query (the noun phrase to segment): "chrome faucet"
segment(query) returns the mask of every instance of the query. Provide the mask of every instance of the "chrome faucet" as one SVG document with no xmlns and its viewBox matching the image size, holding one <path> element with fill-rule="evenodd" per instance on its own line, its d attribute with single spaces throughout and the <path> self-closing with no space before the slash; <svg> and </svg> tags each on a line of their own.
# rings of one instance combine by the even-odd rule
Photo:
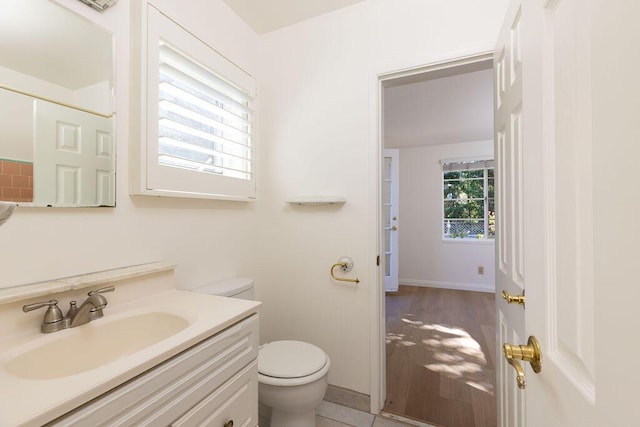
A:
<svg viewBox="0 0 640 427">
<path fill-rule="evenodd" d="M 61 310 L 57 305 L 58 301 L 54 300 L 43 302 L 24 305 L 22 309 L 25 313 L 43 307 L 47 307 L 41 328 L 42 333 L 49 333 L 82 325 L 99 318 L 103 317 L 103 309 L 107 304 L 107 300 L 101 293 L 112 292 L 115 290 L 114 286 L 109 286 L 88 292 L 88 298 L 78 308 L 75 301 L 71 301 L 69 310 L 66 316 L 63 317 Z"/>
</svg>

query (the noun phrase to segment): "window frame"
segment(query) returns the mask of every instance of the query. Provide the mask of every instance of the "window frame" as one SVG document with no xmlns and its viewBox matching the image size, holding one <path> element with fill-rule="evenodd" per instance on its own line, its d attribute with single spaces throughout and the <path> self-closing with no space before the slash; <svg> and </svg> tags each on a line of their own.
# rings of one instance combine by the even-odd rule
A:
<svg viewBox="0 0 640 427">
<path fill-rule="evenodd" d="M 480 159 L 466 159 L 444 160 L 440 162 L 442 166 L 441 171 L 440 187 L 441 201 L 441 218 L 440 225 L 442 241 L 448 243 L 460 243 L 491 244 L 495 242 L 495 167 L 493 159 L 482 158 Z M 446 203 L 454 201 L 459 199 L 448 199 L 445 197 L 444 190 L 446 183 L 452 180 L 445 180 L 445 175 L 449 172 L 464 171 L 469 172 L 483 170 L 483 178 L 471 178 L 477 180 L 482 180 L 483 184 L 483 198 L 473 198 L 470 200 L 481 200 L 483 203 L 483 218 L 455 218 L 462 220 L 474 220 L 483 221 L 484 225 L 483 238 L 478 238 L 477 234 L 473 237 L 453 237 L 445 232 L 446 214 Z M 492 198 L 489 197 L 489 180 L 494 179 L 494 194 Z M 493 218 L 491 218 L 489 207 L 489 200 L 493 200 L 494 205 Z M 491 221 L 493 221 L 494 230 L 492 235 L 490 232 Z M 489 177 L 489 170 L 493 170 L 493 177 Z"/>
<path fill-rule="evenodd" d="M 145 158 L 144 163 L 142 194 L 166 196 L 247 201 L 256 199 L 256 109 L 257 99 L 255 78 L 234 64 L 214 49 L 165 15 L 151 4 L 147 4 L 146 11 L 147 18 L 146 45 L 146 65 L 146 107 L 145 146 L 142 154 Z M 159 162 L 159 110 L 158 106 L 159 96 L 159 41 L 167 43 L 190 59 L 197 62 L 237 88 L 246 92 L 252 100 L 248 106 L 253 111 L 251 145 L 249 152 L 250 162 L 250 179 L 242 179 L 165 165 Z"/>
</svg>

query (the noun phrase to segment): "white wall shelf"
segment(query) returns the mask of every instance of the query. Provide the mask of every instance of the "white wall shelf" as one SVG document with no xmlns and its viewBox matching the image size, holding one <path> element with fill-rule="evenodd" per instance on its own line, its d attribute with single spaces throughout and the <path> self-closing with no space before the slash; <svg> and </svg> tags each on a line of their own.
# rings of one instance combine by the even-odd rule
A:
<svg viewBox="0 0 640 427">
<path fill-rule="evenodd" d="M 342 197 L 338 196 L 303 196 L 299 197 L 295 197 L 285 200 L 286 203 L 293 205 L 305 206 L 322 205 L 342 204 L 346 203 L 346 199 Z"/>
</svg>

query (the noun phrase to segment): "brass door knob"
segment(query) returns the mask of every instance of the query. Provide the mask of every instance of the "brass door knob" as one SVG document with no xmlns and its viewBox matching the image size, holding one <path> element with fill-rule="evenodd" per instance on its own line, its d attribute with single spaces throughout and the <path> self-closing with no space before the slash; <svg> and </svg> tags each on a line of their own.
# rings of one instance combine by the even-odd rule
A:
<svg viewBox="0 0 640 427">
<path fill-rule="evenodd" d="M 503 353 L 508 362 L 516 371 L 516 379 L 518 388 L 523 389 L 526 387 L 526 383 L 524 370 L 520 364 L 519 359 L 530 363 L 532 368 L 535 373 L 541 372 L 542 366 L 542 355 L 539 343 L 535 336 L 530 336 L 527 345 L 514 345 L 506 343 L 503 346 Z"/>
<path fill-rule="evenodd" d="M 506 300 L 508 304 L 518 304 L 523 306 L 524 309 L 525 303 L 525 297 L 524 292 L 523 290 L 523 295 L 513 295 L 509 294 L 506 290 L 502 290 L 502 298 Z"/>
<path fill-rule="evenodd" d="M 396 231 L 397 231 L 398 227 L 395 225 L 394 224 L 391 228 L 391 230 Z"/>
</svg>

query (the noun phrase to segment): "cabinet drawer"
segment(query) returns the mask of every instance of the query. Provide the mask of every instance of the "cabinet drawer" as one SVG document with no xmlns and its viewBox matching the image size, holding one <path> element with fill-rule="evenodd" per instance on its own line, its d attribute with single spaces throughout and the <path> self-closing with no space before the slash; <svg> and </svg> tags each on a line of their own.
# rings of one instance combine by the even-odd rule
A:
<svg viewBox="0 0 640 427">
<path fill-rule="evenodd" d="M 168 425 L 177 419 L 218 388 L 258 357 L 258 316 L 254 315 L 225 330 L 181 353 L 71 412 L 53 421 L 48 425 L 57 426 L 148 426 Z"/>
<path fill-rule="evenodd" d="M 232 420 L 235 427 L 246 426 L 256 426 L 258 418 L 258 406 L 254 403 L 258 401 L 257 362 L 254 361 L 225 385 L 208 396 L 181 418 L 170 425 L 174 427 L 185 427 L 200 426 L 223 427 L 228 422 Z"/>
</svg>

